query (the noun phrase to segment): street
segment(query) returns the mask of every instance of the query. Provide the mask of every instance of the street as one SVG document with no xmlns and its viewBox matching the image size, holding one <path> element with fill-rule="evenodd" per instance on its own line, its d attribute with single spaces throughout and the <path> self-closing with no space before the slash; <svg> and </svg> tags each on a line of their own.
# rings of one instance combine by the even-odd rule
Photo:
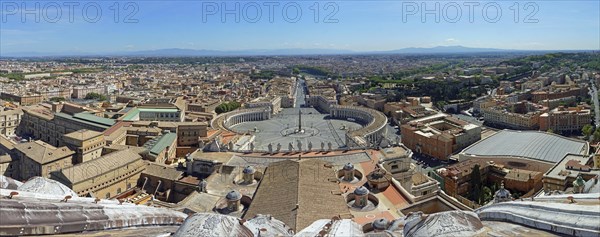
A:
<svg viewBox="0 0 600 237">
<path fill-rule="evenodd" d="M 600 126 L 600 107 L 598 99 L 598 93 L 597 88 L 593 79 L 595 77 L 591 77 L 590 80 L 590 84 L 591 90 L 589 91 L 591 98 L 592 96 L 592 101 L 594 104 L 594 111 L 595 113 L 594 124 L 596 127 Z"/>
</svg>

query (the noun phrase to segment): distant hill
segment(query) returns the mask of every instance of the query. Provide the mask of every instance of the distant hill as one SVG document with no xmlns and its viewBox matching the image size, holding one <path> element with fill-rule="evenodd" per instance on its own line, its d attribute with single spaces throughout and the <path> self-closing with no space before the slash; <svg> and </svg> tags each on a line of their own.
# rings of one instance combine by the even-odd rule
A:
<svg viewBox="0 0 600 237">
<path fill-rule="evenodd" d="M 127 52 L 122 52 L 110 54 L 108 55 L 125 56 L 143 56 L 166 57 L 181 56 L 185 57 L 194 56 L 253 56 L 257 55 L 262 56 L 291 55 L 325 55 L 348 54 L 425 54 L 448 53 L 468 53 L 491 52 L 495 52 L 506 51 L 501 49 L 481 48 L 471 48 L 460 46 L 439 46 L 432 48 L 407 48 L 387 51 L 365 52 L 347 50 L 327 49 L 303 49 L 299 48 L 283 49 L 267 49 L 245 50 L 234 50 L 230 51 L 214 50 L 206 50 L 186 49 L 176 48 Z"/>
<path fill-rule="evenodd" d="M 266 50 L 268 49 L 260 50 L 235 50 L 231 51 L 209 50 L 204 50 L 184 49 L 175 48 L 171 49 L 164 49 L 143 51 L 131 52 L 117 53 L 122 55 L 137 56 L 244 56 L 263 55 L 267 56 L 284 55 L 307 55 L 330 54 L 346 54 L 352 52 L 348 50 L 324 49 L 280 49 Z"/>
<path fill-rule="evenodd" d="M 335 49 L 304 49 L 300 48 L 278 49 L 235 50 L 228 51 L 222 50 L 191 49 L 173 48 L 152 50 L 120 52 L 100 53 L 70 52 L 54 52 L 50 53 L 28 52 L 2 53 L 0 57 L 48 57 L 89 56 L 124 56 L 147 57 L 199 57 L 222 56 L 268 56 L 291 55 L 350 55 L 373 54 L 457 54 L 480 53 L 500 53 L 521 52 L 542 53 L 562 51 L 560 50 L 517 50 L 489 48 L 475 48 L 460 46 L 439 46 L 428 48 L 418 48 L 414 47 L 382 51 L 358 51 Z"/>
<path fill-rule="evenodd" d="M 374 52 L 374 53 L 389 54 L 439 54 L 460 53 L 478 53 L 501 52 L 505 52 L 518 51 L 516 50 L 512 50 L 489 48 L 473 48 L 461 46 L 436 46 L 438 47 L 426 48 L 419 48 L 413 47 L 394 50 Z"/>
</svg>

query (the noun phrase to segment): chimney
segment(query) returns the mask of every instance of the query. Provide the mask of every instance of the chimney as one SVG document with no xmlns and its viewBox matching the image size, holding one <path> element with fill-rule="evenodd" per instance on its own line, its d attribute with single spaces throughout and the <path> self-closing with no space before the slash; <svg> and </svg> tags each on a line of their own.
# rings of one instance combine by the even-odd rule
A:
<svg viewBox="0 0 600 237">
<path fill-rule="evenodd" d="M 230 211 L 239 211 L 240 209 L 241 201 L 241 197 L 242 197 L 240 193 L 234 190 L 232 190 L 226 195 L 227 207 Z"/>
<path fill-rule="evenodd" d="M 252 166 L 248 166 L 244 168 L 243 173 L 243 182 L 247 184 L 251 184 L 254 182 L 254 178 L 255 170 Z"/>
<path fill-rule="evenodd" d="M 366 187 L 362 186 L 360 186 L 354 190 L 355 200 L 354 204 L 352 204 L 356 207 L 362 208 L 368 205 L 368 199 L 369 191 Z"/>
<path fill-rule="evenodd" d="M 353 164 L 351 163 L 347 163 L 343 168 L 343 174 L 344 172 L 343 180 L 349 182 L 353 181 L 354 179 L 354 174 L 355 170 Z"/>
</svg>

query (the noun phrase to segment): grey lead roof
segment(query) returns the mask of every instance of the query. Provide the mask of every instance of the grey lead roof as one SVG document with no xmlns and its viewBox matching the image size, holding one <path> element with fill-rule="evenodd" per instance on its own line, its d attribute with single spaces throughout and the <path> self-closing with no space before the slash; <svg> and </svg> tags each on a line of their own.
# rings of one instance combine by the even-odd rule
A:
<svg viewBox="0 0 600 237">
<path fill-rule="evenodd" d="M 570 139 L 557 135 L 534 131 L 519 131 L 503 130 L 487 138 L 476 143 L 461 152 L 465 155 L 492 156 L 517 156 L 556 163 L 560 161 L 567 153 L 582 154 L 587 153 L 588 147 L 587 142 Z"/>
</svg>

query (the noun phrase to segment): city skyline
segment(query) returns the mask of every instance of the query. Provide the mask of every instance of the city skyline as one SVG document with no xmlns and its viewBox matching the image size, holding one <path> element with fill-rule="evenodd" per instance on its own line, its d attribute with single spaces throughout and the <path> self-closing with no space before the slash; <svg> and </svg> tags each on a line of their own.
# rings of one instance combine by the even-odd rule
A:
<svg viewBox="0 0 600 237">
<path fill-rule="evenodd" d="M 540 1 L 528 2 L 484 1 L 471 2 L 417 1 L 411 2 L 361 1 L 339 2 L 302 1 L 277 3 L 273 2 L 199 1 L 182 1 L 165 3 L 150 1 L 125 3 L 105 1 L 81 3 L 73 6 L 66 2 L 3 2 L 1 8 L 2 22 L 0 51 L 5 55 L 32 52 L 43 54 L 99 54 L 179 48 L 183 49 L 228 51 L 249 50 L 306 49 L 335 50 L 362 52 L 386 51 L 412 47 L 423 48 L 458 45 L 475 48 L 490 48 L 514 50 L 600 50 L 600 10 L 597 1 Z M 301 10 L 301 15 L 293 15 Z"/>
</svg>

